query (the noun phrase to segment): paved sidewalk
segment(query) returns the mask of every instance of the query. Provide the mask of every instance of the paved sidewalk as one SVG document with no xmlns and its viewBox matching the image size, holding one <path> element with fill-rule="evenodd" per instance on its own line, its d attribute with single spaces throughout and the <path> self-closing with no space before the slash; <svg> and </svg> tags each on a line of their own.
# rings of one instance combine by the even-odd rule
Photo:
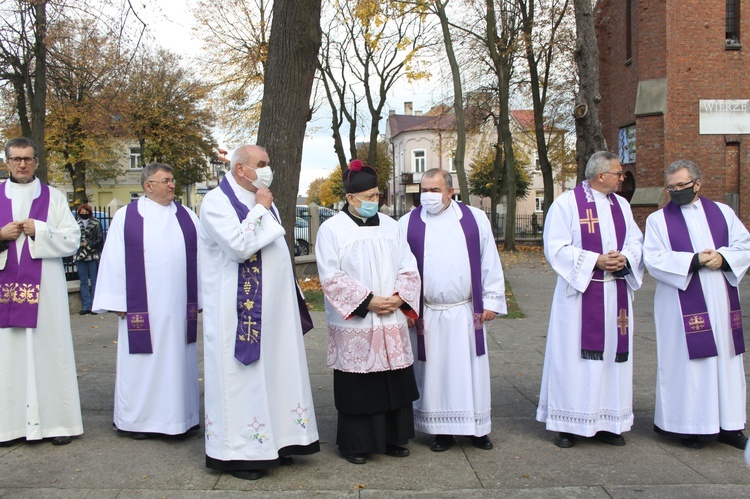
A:
<svg viewBox="0 0 750 499">
<path fill-rule="evenodd" d="M 656 359 L 653 319 L 654 280 L 647 276 L 643 289 L 637 293 L 634 359 L 635 427 L 625 435 L 628 445 L 619 448 L 584 439 L 571 449 L 559 449 L 552 444 L 553 435 L 534 419 L 542 368 L 548 317 L 555 277 L 539 252 L 516 257 L 505 273 L 527 318 L 516 320 L 498 320 L 491 322 L 489 345 L 492 379 L 494 450 L 478 451 L 465 439 L 445 453 L 430 452 L 431 437 L 421 434 L 410 444 L 411 456 L 404 459 L 376 455 L 364 466 L 351 465 L 338 455 L 335 444 L 336 411 L 333 403 L 331 371 L 325 367 L 326 335 L 324 313 L 314 313 L 316 328 L 305 337 L 321 445 L 320 454 L 296 458 L 294 466 L 277 468 L 257 482 L 248 482 L 204 468 L 203 434 L 178 442 L 162 440 L 135 441 L 118 435 L 112 428 L 116 328 L 114 315 L 72 317 L 85 433 L 69 445 L 58 447 L 42 442 L 0 448 L 0 497 L 106 498 L 299 497 L 391 497 L 402 498 L 529 497 L 642 498 L 750 496 L 750 473 L 739 450 L 711 441 L 701 450 L 692 450 L 652 432 Z M 746 324 L 750 324 L 750 280 L 742 288 Z"/>
</svg>

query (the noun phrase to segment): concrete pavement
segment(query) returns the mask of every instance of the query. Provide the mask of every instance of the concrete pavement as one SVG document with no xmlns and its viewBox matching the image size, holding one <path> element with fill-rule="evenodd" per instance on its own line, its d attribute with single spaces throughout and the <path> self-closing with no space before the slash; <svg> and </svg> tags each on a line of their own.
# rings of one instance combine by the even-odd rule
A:
<svg viewBox="0 0 750 499">
<path fill-rule="evenodd" d="M 321 446 L 320 454 L 296 458 L 294 466 L 276 468 L 260 481 L 250 482 L 204 468 L 203 432 L 183 441 L 152 440 L 138 441 L 117 435 L 112 426 L 116 341 L 115 316 L 72 316 L 85 434 L 67 446 L 57 447 L 45 442 L 20 444 L 0 449 L 0 497 L 104 498 L 301 497 L 395 497 L 399 498 L 516 497 L 650 498 L 750 496 L 750 470 L 745 466 L 742 451 L 710 441 L 700 450 L 692 450 L 652 432 L 656 362 L 653 310 L 654 280 L 647 275 L 643 289 L 636 294 L 634 365 L 635 424 L 624 447 L 612 447 L 585 438 L 570 449 L 559 449 L 552 444 L 553 435 L 534 419 L 542 368 L 548 317 L 555 277 L 540 253 L 529 253 L 505 261 L 507 277 L 527 318 L 516 320 L 497 320 L 491 323 L 489 341 L 492 381 L 494 450 L 477 450 L 465 439 L 445 453 L 430 452 L 431 437 L 421 434 L 410 444 L 411 456 L 402 459 L 377 455 L 364 466 L 351 465 L 338 455 L 335 443 L 336 410 L 333 403 L 331 371 L 325 366 L 326 334 L 324 313 L 314 313 L 316 328 L 305 337 Z M 742 288 L 746 324 L 750 324 L 750 280 Z"/>
</svg>

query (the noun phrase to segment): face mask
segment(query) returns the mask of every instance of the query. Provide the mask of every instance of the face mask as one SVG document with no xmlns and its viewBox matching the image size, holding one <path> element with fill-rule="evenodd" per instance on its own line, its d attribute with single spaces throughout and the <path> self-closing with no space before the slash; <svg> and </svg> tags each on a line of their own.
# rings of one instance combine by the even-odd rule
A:
<svg viewBox="0 0 750 499">
<path fill-rule="evenodd" d="M 360 207 L 355 209 L 360 215 L 360 216 L 364 218 L 370 218 L 376 215 L 378 211 L 378 202 L 374 202 L 362 200 L 357 197 L 362 203 Z"/>
<path fill-rule="evenodd" d="M 259 189 L 264 188 L 269 188 L 272 182 L 273 178 L 273 173 L 270 167 L 266 166 L 255 170 L 256 176 L 257 174 L 257 179 L 251 183 L 255 186 L 255 187 Z"/>
<path fill-rule="evenodd" d="M 91 214 L 89 213 L 81 213 L 80 215 L 79 213 L 79 218 L 84 219 L 82 220 L 87 220 L 91 218 Z"/>
<path fill-rule="evenodd" d="M 423 192 L 420 196 L 420 200 L 421 204 L 428 213 L 435 214 L 439 213 L 445 206 L 445 204 L 442 199 L 443 193 Z"/>
<path fill-rule="evenodd" d="M 686 205 L 692 202 L 696 194 L 691 185 L 691 187 L 669 193 L 671 198 L 672 202 L 678 206 Z"/>
</svg>

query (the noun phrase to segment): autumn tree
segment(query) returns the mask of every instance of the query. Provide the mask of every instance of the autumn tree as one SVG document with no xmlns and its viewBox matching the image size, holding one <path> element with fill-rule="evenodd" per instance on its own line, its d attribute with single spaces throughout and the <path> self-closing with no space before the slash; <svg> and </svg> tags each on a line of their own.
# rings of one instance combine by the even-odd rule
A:
<svg viewBox="0 0 750 499">
<path fill-rule="evenodd" d="M 221 125 L 226 131 L 230 140 L 239 143 L 246 143 L 256 133 L 260 118 L 262 94 L 268 54 L 273 2 L 269 0 L 198 0 L 192 11 L 198 27 L 197 33 L 203 38 L 205 52 L 201 55 L 205 78 L 213 83 L 212 99 L 217 107 L 223 109 Z"/>
<path fill-rule="evenodd" d="M 376 162 L 372 164 L 366 163 L 370 166 L 377 172 L 378 182 L 378 187 L 382 193 L 386 190 L 388 183 L 392 176 L 393 170 L 393 163 L 391 157 L 388 153 L 388 144 L 384 141 L 377 141 L 377 147 Z M 357 148 L 357 156 L 361 158 L 366 158 L 370 157 L 370 147 L 369 143 L 360 143 Z M 343 182 L 342 187 L 343 190 Z"/>
<path fill-rule="evenodd" d="M 343 201 L 345 197 L 345 193 L 343 187 L 342 172 L 341 168 L 335 168 L 321 185 L 320 188 L 320 201 L 322 205 L 330 207 L 339 202 Z"/>
<path fill-rule="evenodd" d="M 322 184 L 326 181 L 326 177 L 317 178 L 310 182 L 306 195 L 308 204 L 315 203 L 319 205 L 321 204 L 321 195 L 320 193 Z"/>
<path fill-rule="evenodd" d="M 321 43 L 321 0 L 275 0 L 273 8 L 273 18 L 269 40 L 263 91 L 263 105 L 258 130 L 258 143 L 266 148 L 274 168 L 274 194 L 287 234 L 288 247 L 292 254 L 295 214 L 295 207 L 300 174 L 303 143 L 307 124 L 312 114 L 310 101 L 318 54 Z"/>
<path fill-rule="evenodd" d="M 77 205 L 88 201 L 87 185 L 103 180 L 115 178 L 119 171 L 116 166 L 122 143 L 117 136 L 119 131 L 112 126 L 112 102 L 116 99 L 118 83 L 122 76 L 125 65 L 119 54 L 115 36 L 110 33 L 101 31 L 95 21 L 82 20 L 60 23 L 51 30 L 50 61 L 48 75 L 49 89 L 46 142 L 49 155 L 50 179 L 72 184 L 74 195 L 73 205 Z"/>
<path fill-rule="evenodd" d="M 174 168 L 179 187 L 185 187 L 205 179 L 207 159 L 214 154 L 214 141 L 210 132 L 215 122 L 215 116 L 208 105 L 209 87 L 183 67 L 178 56 L 163 49 L 143 50 L 129 66 L 127 85 L 118 104 L 123 126 L 139 143 L 144 162 L 165 162 Z"/>
<path fill-rule="evenodd" d="M 502 156 L 502 150 L 498 151 L 495 147 L 487 146 L 477 154 L 471 164 L 471 169 L 468 178 L 470 190 L 473 195 L 489 198 L 492 204 L 498 204 L 497 193 L 504 191 L 504 175 L 495 176 L 496 155 Z M 528 162 L 528 158 L 518 152 L 515 156 L 515 165 L 516 199 L 525 199 L 530 192 L 531 180 L 525 166 Z M 498 189 L 493 188 L 498 181 Z"/>
<path fill-rule="evenodd" d="M 546 115 L 548 96 L 553 86 L 551 80 L 556 76 L 558 61 L 568 62 L 564 52 L 560 51 L 560 39 L 570 35 L 566 21 L 569 14 L 569 0 L 517 0 L 521 21 L 521 29 L 527 68 L 534 115 L 534 132 L 539 166 L 542 176 L 544 188 L 543 215 L 545 216 L 554 199 L 554 188 L 553 167 L 550 158 L 547 129 L 552 126 Z"/>
<path fill-rule="evenodd" d="M 321 52 L 320 67 L 330 106 L 335 117 L 332 126 L 336 151 L 342 168 L 352 159 L 343 157 L 347 149 L 341 135 L 343 124 L 349 124 L 349 152 L 356 152 L 355 142 L 358 111 L 361 101 L 367 112 L 366 134 L 371 144 L 377 142 L 388 92 L 401 77 L 411 80 L 423 78 L 427 75 L 418 56 L 425 42 L 425 36 L 429 29 L 423 16 L 417 15 L 404 2 L 392 1 L 358 0 L 353 2 L 330 2 L 333 8 L 331 20 L 327 24 L 326 45 Z M 377 164 L 378 148 L 372 148 L 363 160 L 367 164 Z"/>
</svg>

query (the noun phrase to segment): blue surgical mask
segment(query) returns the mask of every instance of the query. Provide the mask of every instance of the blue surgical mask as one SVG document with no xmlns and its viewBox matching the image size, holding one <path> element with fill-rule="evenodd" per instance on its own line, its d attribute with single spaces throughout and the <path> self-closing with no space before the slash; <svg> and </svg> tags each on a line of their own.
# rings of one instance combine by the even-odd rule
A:
<svg viewBox="0 0 750 499">
<path fill-rule="evenodd" d="M 360 200 L 362 204 L 359 208 L 356 208 L 356 210 L 360 215 L 361 217 L 366 218 L 370 218 L 377 214 L 378 210 L 378 202 L 365 201 L 355 196 Z"/>
</svg>

